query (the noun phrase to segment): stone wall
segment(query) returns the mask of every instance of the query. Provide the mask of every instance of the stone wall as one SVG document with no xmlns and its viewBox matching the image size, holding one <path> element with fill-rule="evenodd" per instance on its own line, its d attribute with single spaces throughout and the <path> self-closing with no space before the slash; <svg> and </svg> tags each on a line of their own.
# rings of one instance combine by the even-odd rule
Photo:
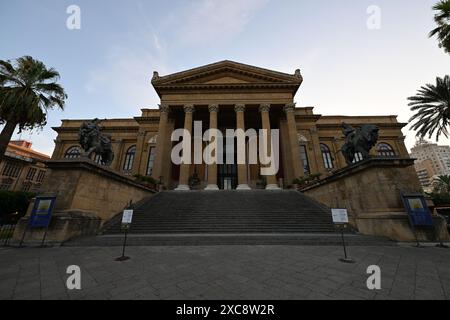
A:
<svg viewBox="0 0 450 320">
<path fill-rule="evenodd" d="M 146 197 L 153 195 L 155 192 L 137 183 L 132 179 L 107 168 L 99 165 L 88 159 L 78 159 L 74 160 L 57 160 L 48 162 L 47 164 L 50 170 L 48 177 L 42 188 L 42 193 L 47 194 L 53 194 L 57 196 L 55 211 L 59 211 L 74 210 L 93 214 L 104 222 L 109 220 L 122 210 L 131 201 L 135 203 Z"/>
<path fill-rule="evenodd" d="M 48 241 L 52 243 L 60 243 L 81 235 L 92 235 L 99 231 L 103 224 L 121 212 L 130 202 L 136 203 L 157 193 L 137 183 L 132 179 L 99 165 L 88 159 L 75 159 L 73 160 L 55 160 L 47 163 L 49 169 L 47 178 L 42 189 L 42 194 L 53 195 L 57 197 L 54 213 L 47 235 Z M 17 243 L 21 240 L 30 215 L 33 204 L 31 202 L 27 216 L 20 221 L 13 236 L 13 242 Z M 43 237 L 45 230 L 39 229 L 28 231 L 25 241 L 30 242 L 40 241 Z"/>
<path fill-rule="evenodd" d="M 414 194 L 421 193 L 421 186 L 413 165 L 414 159 L 386 158 L 372 158 L 348 167 L 338 171 L 314 185 L 301 190 L 307 195 L 329 207 L 338 208 L 348 208 L 350 223 L 363 234 L 385 236 L 397 241 L 414 241 L 415 237 L 409 225 L 408 218 L 402 200 L 402 194 Z M 437 215 L 435 219 L 442 238 L 449 238 L 443 220 Z M 420 240 L 433 240 L 433 235 L 427 230 L 417 229 Z"/>
</svg>

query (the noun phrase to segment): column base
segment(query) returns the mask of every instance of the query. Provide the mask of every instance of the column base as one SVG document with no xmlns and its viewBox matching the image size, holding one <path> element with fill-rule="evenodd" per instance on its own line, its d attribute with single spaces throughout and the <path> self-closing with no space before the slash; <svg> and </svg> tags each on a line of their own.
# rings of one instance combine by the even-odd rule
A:
<svg viewBox="0 0 450 320">
<path fill-rule="evenodd" d="M 213 184 L 209 185 L 203 190 L 208 191 L 216 191 L 220 190 L 218 186 Z"/>
<path fill-rule="evenodd" d="M 240 191 L 245 190 L 243 191 L 253 190 L 246 184 L 240 184 L 242 185 L 237 185 L 239 186 L 235 189 L 238 191 Z"/>
<path fill-rule="evenodd" d="M 266 186 L 266 190 L 281 190 L 281 188 L 276 184 L 270 184 Z"/>
<path fill-rule="evenodd" d="M 173 191 L 190 191 L 190 187 L 187 185 L 180 185 Z"/>
</svg>

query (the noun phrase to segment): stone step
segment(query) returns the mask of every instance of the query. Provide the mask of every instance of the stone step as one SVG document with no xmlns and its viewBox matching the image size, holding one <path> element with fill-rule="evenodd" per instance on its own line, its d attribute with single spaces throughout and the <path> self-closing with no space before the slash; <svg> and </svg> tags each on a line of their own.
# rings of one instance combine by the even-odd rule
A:
<svg viewBox="0 0 450 320">
<path fill-rule="evenodd" d="M 203 234 L 212 233 L 228 234 L 265 233 L 334 233 L 335 229 L 332 223 L 330 209 L 295 191 L 251 191 L 243 192 L 231 191 L 209 192 L 205 191 L 189 192 L 175 192 L 163 192 L 142 203 L 135 211 L 132 224 L 130 230 L 130 234 L 168 234 L 199 233 Z M 104 235 L 120 233 L 120 216 L 106 226 L 103 231 Z"/>
<path fill-rule="evenodd" d="M 151 235 L 147 234 L 136 234 L 128 235 L 127 242 L 127 246 L 204 246 L 227 245 L 281 245 L 304 246 L 342 246 L 341 235 L 337 233 L 309 234 L 296 233 L 252 234 L 238 233 L 236 234 L 155 234 Z M 78 247 L 89 246 L 123 246 L 124 234 L 120 235 L 105 235 L 101 236 L 80 238 L 66 242 L 64 246 Z M 384 238 L 349 234 L 345 234 L 345 241 L 347 246 L 394 246 L 397 244 Z"/>
</svg>

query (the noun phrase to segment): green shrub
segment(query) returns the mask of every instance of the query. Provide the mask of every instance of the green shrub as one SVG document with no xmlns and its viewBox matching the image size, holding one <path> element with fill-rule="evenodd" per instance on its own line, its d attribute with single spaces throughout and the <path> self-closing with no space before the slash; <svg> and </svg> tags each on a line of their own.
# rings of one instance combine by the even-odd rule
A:
<svg viewBox="0 0 450 320">
<path fill-rule="evenodd" d="M 9 219 L 11 215 L 17 212 L 19 213 L 18 218 L 23 217 L 26 213 L 29 204 L 32 198 L 35 197 L 35 194 L 22 192 L 4 191 L 0 191 L 0 220 L 3 221 Z"/>
<path fill-rule="evenodd" d="M 159 184 L 159 181 L 156 181 L 154 178 L 146 176 L 143 176 L 139 174 L 134 175 L 134 176 L 138 182 L 148 185 L 150 185 L 155 186 Z"/>
<path fill-rule="evenodd" d="M 426 194 L 431 197 L 435 205 L 444 205 L 449 206 L 450 204 L 450 194 L 442 193 L 429 193 L 431 194 Z"/>
</svg>

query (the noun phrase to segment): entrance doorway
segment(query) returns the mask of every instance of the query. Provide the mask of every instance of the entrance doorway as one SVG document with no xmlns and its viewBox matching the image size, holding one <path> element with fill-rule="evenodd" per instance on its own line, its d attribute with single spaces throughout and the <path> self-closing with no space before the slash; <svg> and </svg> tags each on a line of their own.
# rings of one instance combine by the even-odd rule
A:
<svg viewBox="0 0 450 320">
<path fill-rule="evenodd" d="M 237 154 L 237 139 L 234 139 L 234 147 L 232 150 L 228 150 L 224 144 L 222 151 L 218 153 L 218 158 L 221 159 L 223 164 L 219 164 L 217 169 L 218 175 L 218 185 L 219 189 L 224 190 L 235 190 L 238 185 L 238 177 Z M 231 129 L 232 128 L 223 127 L 220 129 L 224 137 L 227 129 Z M 229 158 L 234 159 L 233 164 L 227 164 L 227 159 L 231 159 Z M 232 154 L 227 154 L 227 151 L 231 153 Z"/>
<path fill-rule="evenodd" d="M 237 165 L 235 164 L 225 164 L 221 165 L 218 165 L 218 185 L 221 190 L 235 190 L 237 187 L 238 180 L 237 169 Z"/>
</svg>

